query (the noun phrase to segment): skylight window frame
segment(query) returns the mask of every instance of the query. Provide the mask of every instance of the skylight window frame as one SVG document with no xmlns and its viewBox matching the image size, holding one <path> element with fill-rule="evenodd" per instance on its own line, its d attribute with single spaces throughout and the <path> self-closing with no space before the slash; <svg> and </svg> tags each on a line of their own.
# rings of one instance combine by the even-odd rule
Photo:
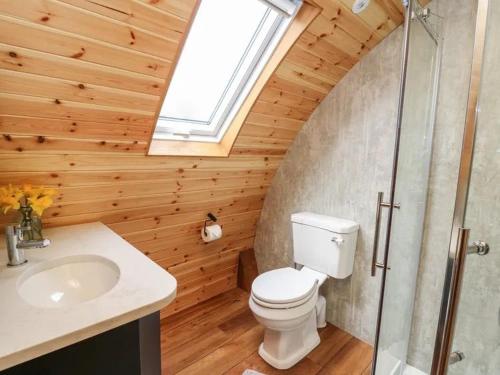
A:
<svg viewBox="0 0 500 375">
<path fill-rule="evenodd" d="M 275 7 L 263 0 L 268 7 L 237 66 L 234 71 L 209 119 L 210 123 L 193 119 L 182 119 L 163 116 L 159 114 L 152 140 L 188 141 L 210 143 L 219 143 L 225 135 L 240 107 L 251 90 L 263 70 L 267 64 L 275 49 L 285 34 L 295 15 L 302 5 L 302 1 L 296 1 L 296 8 L 295 13 L 288 17 L 285 13 L 276 11 Z M 241 66 L 247 63 L 249 58 L 250 62 L 235 88 L 231 87 L 240 71 Z M 259 36 L 262 40 L 255 53 L 249 57 L 248 54 Z M 264 36 L 260 35 L 265 23 L 272 16 L 272 23 Z M 227 95 L 229 90 L 233 91 L 229 100 Z M 222 110 L 220 105 L 227 101 Z"/>
<path fill-rule="evenodd" d="M 299 4 L 294 15 L 276 46 L 270 54 L 269 60 L 265 64 L 256 81 L 241 105 L 230 125 L 219 143 L 209 142 L 198 142 L 192 139 L 185 140 L 165 139 L 157 139 L 153 136 L 156 120 L 152 127 L 147 155 L 152 156 L 221 157 L 229 157 L 233 148 L 237 143 L 238 136 L 260 95 L 272 77 L 276 73 L 279 66 L 285 59 L 287 54 L 314 20 L 321 14 L 321 8 L 306 1 L 300 0 L 291 0 Z M 173 74 L 173 69 L 166 78 L 162 88 L 165 96 Z M 188 33 L 186 33 L 176 57 L 174 61 L 177 63 Z M 189 19 L 191 25 L 195 17 L 200 0 L 198 0 L 197 5 L 194 9 Z M 158 104 L 155 119 L 159 115 L 163 99 Z M 269 3 L 279 2 L 283 0 L 260 0 Z"/>
</svg>

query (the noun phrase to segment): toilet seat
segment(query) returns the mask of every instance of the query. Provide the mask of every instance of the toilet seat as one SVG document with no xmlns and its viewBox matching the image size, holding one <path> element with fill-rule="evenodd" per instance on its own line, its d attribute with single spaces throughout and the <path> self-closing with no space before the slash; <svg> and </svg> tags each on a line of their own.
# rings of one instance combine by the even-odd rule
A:
<svg viewBox="0 0 500 375">
<path fill-rule="evenodd" d="M 268 308 L 281 309 L 288 309 L 302 305 L 309 301 L 314 294 L 315 296 L 318 286 L 318 279 L 309 273 L 302 272 L 290 267 L 286 267 L 266 272 L 258 276 L 253 282 L 251 296 L 255 303 Z"/>
</svg>

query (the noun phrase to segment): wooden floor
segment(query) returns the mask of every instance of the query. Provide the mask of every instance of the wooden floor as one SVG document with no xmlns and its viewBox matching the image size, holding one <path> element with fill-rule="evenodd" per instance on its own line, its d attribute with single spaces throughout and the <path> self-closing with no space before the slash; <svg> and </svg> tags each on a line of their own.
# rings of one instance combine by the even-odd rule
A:
<svg viewBox="0 0 500 375">
<path fill-rule="evenodd" d="M 223 374 L 240 375 L 245 369 L 252 369 L 268 375 L 281 374 L 313 375 L 317 374 L 362 375 L 369 374 L 372 351 L 370 346 L 347 333 L 331 325 L 320 330 L 321 344 L 304 359 L 291 369 L 285 371 L 272 368 L 260 358 L 257 352 L 258 347 L 263 337 L 263 328 L 257 323 L 248 307 L 248 294 L 240 289 L 234 289 L 175 315 L 162 320 L 162 363 L 163 375 L 182 374 L 199 374 L 214 375 Z"/>
</svg>

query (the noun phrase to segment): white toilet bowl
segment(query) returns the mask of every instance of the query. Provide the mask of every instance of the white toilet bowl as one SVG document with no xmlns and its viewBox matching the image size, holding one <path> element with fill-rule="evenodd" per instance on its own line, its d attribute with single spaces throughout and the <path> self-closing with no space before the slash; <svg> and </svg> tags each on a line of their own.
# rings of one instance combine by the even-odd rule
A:
<svg viewBox="0 0 500 375">
<path fill-rule="evenodd" d="M 303 358 L 320 343 L 320 339 L 316 328 L 326 326 L 325 313 L 326 299 L 318 294 L 319 288 L 328 277 L 343 279 L 352 275 L 359 224 L 352 221 L 308 212 L 292 214 L 293 253 L 295 264 L 303 266 L 300 271 L 290 267 L 273 270 L 260 275 L 254 280 L 249 305 L 256 318 L 266 329 L 263 343 L 259 346 L 259 353 L 262 358 L 275 368 L 282 369 L 290 368 Z"/>
<path fill-rule="evenodd" d="M 317 330 L 317 313 L 316 309 L 319 286 L 326 280 L 326 275 L 304 268 L 300 271 L 288 267 L 269 271 L 256 278 L 252 286 L 252 292 L 249 302 L 250 308 L 256 318 L 266 329 L 263 343 L 259 346 L 259 353 L 261 357 L 274 367 L 278 369 L 289 369 L 303 358 L 319 344 L 320 340 Z"/>
</svg>

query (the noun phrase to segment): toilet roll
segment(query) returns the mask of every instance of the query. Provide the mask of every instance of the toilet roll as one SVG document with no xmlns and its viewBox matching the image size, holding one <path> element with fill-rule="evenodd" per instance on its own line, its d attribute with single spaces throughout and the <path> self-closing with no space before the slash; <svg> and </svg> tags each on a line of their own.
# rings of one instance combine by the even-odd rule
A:
<svg viewBox="0 0 500 375">
<path fill-rule="evenodd" d="M 213 225 L 208 226 L 205 228 L 206 232 L 206 236 L 205 233 L 204 228 L 201 229 L 201 236 L 204 242 L 210 242 L 219 239 L 222 235 L 222 231 L 221 226 L 217 224 L 213 224 Z"/>
</svg>

